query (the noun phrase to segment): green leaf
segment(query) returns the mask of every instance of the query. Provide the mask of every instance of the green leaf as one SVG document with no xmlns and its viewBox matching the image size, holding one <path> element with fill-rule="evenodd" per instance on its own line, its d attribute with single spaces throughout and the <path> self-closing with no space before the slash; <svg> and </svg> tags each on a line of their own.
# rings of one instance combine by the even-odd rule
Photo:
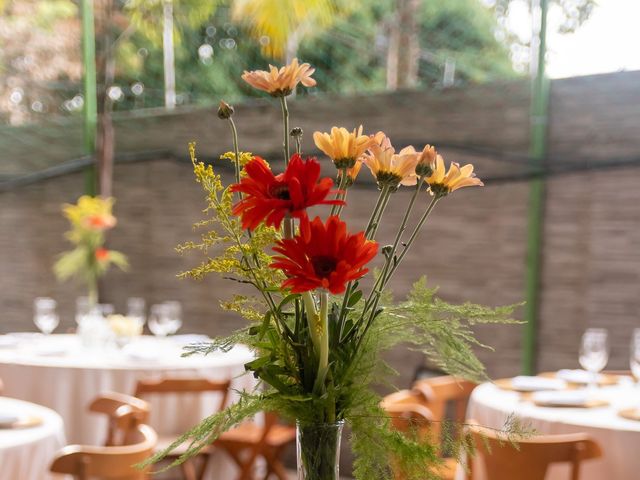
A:
<svg viewBox="0 0 640 480">
<path fill-rule="evenodd" d="M 352 307 L 355 306 L 362 297 L 364 293 L 360 290 L 356 290 L 350 297 L 347 304 L 348 307 Z"/>
</svg>

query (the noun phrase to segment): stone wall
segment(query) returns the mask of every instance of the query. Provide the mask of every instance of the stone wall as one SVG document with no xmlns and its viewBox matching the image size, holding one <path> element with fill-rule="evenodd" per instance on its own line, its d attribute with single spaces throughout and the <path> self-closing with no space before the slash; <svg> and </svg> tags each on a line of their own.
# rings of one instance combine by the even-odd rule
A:
<svg viewBox="0 0 640 480">
<path fill-rule="evenodd" d="M 164 150 L 154 161 L 119 163 L 115 170 L 114 192 L 119 223 L 110 236 L 109 246 L 127 253 L 133 266 L 130 273 L 111 272 L 102 284 L 103 298 L 122 311 L 128 296 L 144 296 L 149 304 L 167 299 L 183 301 L 186 321 L 184 331 L 225 334 L 242 325 L 242 320 L 219 310 L 217 303 L 238 286 L 213 277 L 200 282 L 176 279 L 177 274 L 202 260 L 197 254 L 178 256 L 173 249 L 178 243 L 198 237 L 190 225 L 201 217 L 203 193 L 193 181 L 185 143 L 196 139 L 202 157 L 213 157 L 228 148 L 228 129 L 211 110 L 180 110 L 175 114 L 123 116 L 116 119 L 118 152 Z M 539 369 L 576 367 L 579 335 L 589 325 L 609 326 L 613 336 L 612 368 L 626 368 L 629 331 L 640 324 L 640 201 L 640 168 L 631 167 L 584 171 L 554 176 L 548 181 L 541 298 Z M 523 165 L 487 151 L 526 154 L 528 146 L 528 85 L 516 82 L 431 92 L 405 92 L 354 98 L 321 97 L 291 102 L 292 126 L 302 126 L 306 133 L 305 147 L 311 150 L 310 133 L 334 124 L 351 126 L 363 123 L 368 131 L 385 130 L 397 144 L 436 142 L 447 160 L 474 162 L 481 178 L 523 173 Z M 494 305 L 520 302 L 524 295 L 528 186 L 526 182 L 491 182 L 483 189 L 463 189 L 441 202 L 395 280 L 393 289 L 400 298 L 415 280 L 426 274 L 431 285 L 439 285 L 441 297 L 453 302 L 471 301 Z M 62 235 L 67 227 L 59 212 L 60 204 L 73 201 L 82 193 L 82 174 L 74 173 L 0 193 L 0 307 L 3 319 L 0 332 L 31 328 L 31 302 L 35 296 L 53 296 L 59 301 L 63 324 L 60 330 L 73 327 L 73 301 L 83 290 L 76 285 L 56 283 L 50 268 L 57 254 L 67 248 Z M 629 73 L 553 81 L 549 148 L 553 164 L 584 166 L 583 159 L 618 160 L 640 155 L 640 73 Z M 256 101 L 236 108 L 242 148 L 276 158 L 281 144 L 277 105 Z M 497 348 L 495 352 L 480 351 L 492 376 L 510 375 L 519 372 L 522 329 L 519 325 L 478 328 L 479 339 Z M 364 170 L 361 183 L 352 190 L 345 217 L 355 227 L 363 225 L 377 193 Z M 398 384 L 406 387 L 422 357 L 400 348 L 389 357 L 401 374 Z M 388 209 L 380 240 L 390 242 L 408 194 L 400 191 Z"/>
</svg>

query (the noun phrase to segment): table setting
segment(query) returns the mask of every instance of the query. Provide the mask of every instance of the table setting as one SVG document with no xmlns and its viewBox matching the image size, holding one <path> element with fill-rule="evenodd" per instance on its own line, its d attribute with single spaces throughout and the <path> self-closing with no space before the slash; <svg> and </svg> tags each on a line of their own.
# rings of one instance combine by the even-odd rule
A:
<svg viewBox="0 0 640 480">
<path fill-rule="evenodd" d="M 166 377 L 202 377 L 214 380 L 233 380 L 229 400 L 234 401 L 238 396 L 237 391 L 252 390 L 255 386 L 255 379 L 245 373 L 244 365 L 254 359 L 252 352 L 242 345 L 237 345 L 225 352 L 215 352 L 205 356 L 199 355 L 183 356 L 185 346 L 209 341 L 209 336 L 197 334 L 177 334 L 183 322 L 181 304 L 175 300 L 152 305 L 147 318 L 144 299 L 131 297 L 127 302 L 126 315 L 116 314 L 111 304 L 100 304 L 90 307 L 87 297 L 80 297 L 76 303 L 77 308 L 75 317 L 78 327 L 75 334 L 61 334 L 53 333 L 59 324 L 55 299 L 38 297 L 34 302 L 34 322 L 41 332 L 17 332 L 0 335 L 0 374 L 5 386 L 4 394 L 15 398 L 38 403 L 57 411 L 64 419 L 67 439 L 72 443 L 97 444 L 103 441 L 107 427 L 104 419 L 89 414 L 86 409 L 91 400 L 100 393 L 109 391 L 133 394 L 137 380 Z M 175 434 L 180 433 L 211 413 L 211 405 L 216 403 L 209 395 L 185 398 L 168 395 L 162 398 L 151 398 L 151 423 L 160 433 Z M 184 415 L 167 417 L 166 412 L 177 409 L 184 411 Z M 153 335 L 144 334 L 143 329 L 146 324 Z"/>
<path fill-rule="evenodd" d="M 63 420 L 60 415 L 50 409 L 32 403 L 0 396 L 0 480 L 47 480 L 55 478 L 48 473 L 49 464 L 56 452 L 66 444 Z"/>
<path fill-rule="evenodd" d="M 635 453 L 640 439 L 640 337 L 640 328 L 634 331 L 631 339 L 629 363 L 631 372 L 604 372 L 609 356 L 609 344 L 607 331 L 603 329 L 588 329 L 581 339 L 579 362 L 583 369 L 562 369 L 556 372 L 544 372 L 537 376 L 519 376 L 509 379 L 502 379 L 482 384 L 473 391 L 467 411 L 467 417 L 486 427 L 500 429 L 509 421 L 514 419 L 535 430 L 536 434 L 549 434 L 586 433 L 599 443 L 604 452 L 602 458 L 585 463 L 581 478 L 585 480 L 599 480 L 603 478 L 614 478 L 618 480 L 634 480 L 640 467 L 640 457 Z M 551 468 L 546 478 L 551 480 L 566 478 L 567 467 L 558 465 Z"/>
</svg>

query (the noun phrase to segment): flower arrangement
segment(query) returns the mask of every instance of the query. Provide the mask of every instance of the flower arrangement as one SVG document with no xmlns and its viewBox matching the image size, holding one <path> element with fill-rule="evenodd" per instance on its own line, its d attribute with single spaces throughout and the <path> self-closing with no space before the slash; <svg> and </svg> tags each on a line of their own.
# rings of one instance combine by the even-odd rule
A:
<svg viewBox="0 0 640 480">
<path fill-rule="evenodd" d="M 400 466 L 406 478 L 437 478 L 427 466 L 439 463 L 436 446 L 394 433 L 372 386 L 383 381 L 390 369 L 381 358 L 381 353 L 401 343 L 421 351 L 449 373 L 484 379 L 484 370 L 471 349 L 478 344 L 471 331 L 474 323 L 509 322 L 512 307 L 489 308 L 471 304 L 451 305 L 437 298 L 424 279 L 418 280 L 406 301 L 393 302 L 388 286 L 436 205 L 459 188 L 482 185 L 470 165 L 451 164 L 448 169 L 434 147 L 427 145 L 420 151 L 408 146 L 397 152 L 384 132 L 365 136 L 362 127 L 351 130 L 335 127 L 329 132 L 314 132 L 315 145 L 335 164 L 337 184 L 330 178 L 321 176 L 320 161 L 301 152 L 302 129 L 290 129 L 286 98 L 300 83 L 311 87 L 313 68 L 296 60 L 291 65 L 266 71 L 244 72 L 244 81 L 280 100 L 283 118 L 283 171 L 277 174 L 264 158 L 239 150 L 233 107 L 221 101 L 218 116 L 230 124 L 234 150 L 222 156 L 234 165 L 235 183 L 225 186 L 219 173 L 196 159 L 194 143 L 189 148 L 196 178 L 206 192 L 208 218 L 196 225 L 207 229 L 200 243 L 188 242 L 178 247 L 180 252 L 196 248 L 205 252 L 207 260 L 181 276 L 199 279 L 213 272 L 254 289 L 255 294 L 239 293 L 221 301 L 222 308 L 242 314 L 250 323 L 232 335 L 204 345 L 192 345 L 186 354 L 205 353 L 243 343 L 254 349 L 257 358 L 245 366 L 262 382 L 263 390 L 243 394 L 241 401 L 208 418 L 150 461 L 157 460 L 185 441 L 189 444 L 187 451 L 178 461 L 185 461 L 223 432 L 260 411 L 275 411 L 299 425 L 299 478 L 310 480 L 336 480 L 336 450 L 340 443 L 335 434 L 345 421 L 352 428 L 351 444 L 356 453 L 355 474 L 358 479 L 390 478 L 392 465 Z M 370 170 L 380 191 L 364 231 L 352 231 L 341 215 L 348 203 L 348 195 L 363 165 Z M 398 188 L 410 188 L 413 192 L 390 244 L 381 244 L 377 234 L 387 208 Z M 329 215 L 310 217 L 309 207 L 326 208 Z M 370 280 L 367 275 L 376 256 L 382 264 Z M 290 152 L 290 134 L 295 142 L 295 152 Z"/>
<path fill-rule="evenodd" d="M 107 318 L 108 323 L 111 330 L 117 337 L 132 338 L 142 335 L 143 329 L 143 321 L 139 318 L 117 314 L 113 315 L 109 315 Z"/>
<path fill-rule="evenodd" d="M 71 229 L 66 234 L 66 238 L 75 246 L 72 250 L 62 253 L 54 266 L 54 272 L 59 280 L 64 281 L 71 277 L 76 277 L 86 282 L 88 289 L 88 294 L 90 305 L 95 305 L 98 301 L 98 288 L 97 283 L 100 276 L 106 273 L 112 264 L 124 270 L 128 269 L 128 263 L 126 258 L 122 253 L 104 248 L 106 232 L 114 227 L 117 222 L 112 213 L 114 199 L 110 198 L 104 199 L 99 197 L 81 196 L 75 204 L 65 204 L 62 211 L 71 224 Z"/>
</svg>

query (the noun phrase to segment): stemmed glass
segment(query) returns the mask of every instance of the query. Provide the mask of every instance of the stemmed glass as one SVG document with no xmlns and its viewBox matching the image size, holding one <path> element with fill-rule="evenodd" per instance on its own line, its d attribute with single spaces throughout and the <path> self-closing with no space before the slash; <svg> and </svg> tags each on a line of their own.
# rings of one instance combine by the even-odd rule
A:
<svg viewBox="0 0 640 480">
<path fill-rule="evenodd" d="M 640 328 L 635 328 L 631 339 L 630 358 L 630 367 L 632 374 L 639 386 L 640 386 Z"/>
<path fill-rule="evenodd" d="M 39 297 L 34 300 L 34 322 L 40 331 L 46 335 L 52 333 L 59 324 L 59 318 L 56 312 L 56 302 L 54 299 L 46 297 Z"/>
<path fill-rule="evenodd" d="M 176 301 L 165 301 L 164 304 L 168 318 L 169 325 L 168 328 L 168 334 L 170 335 L 174 334 L 181 328 L 182 324 L 182 308 L 180 302 Z"/>
<path fill-rule="evenodd" d="M 142 298 L 136 297 L 132 297 L 127 300 L 127 317 L 136 318 L 143 326 L 145 321 L 145 300 Z"/>
<path fill-rule="evenodd" d="M 151 332 L 157 337 L 164 337 L 169 334 L 171 329 L 170 320 L 167 307 L 165 304 L 156 304 L 151 306 L 148 321 L 148 326 Z"/>
<path fill-rule="evenodd" d="M 609 348 L 608 333 L 606 329 L 598 328 L 588 328 L 582 336 L 579 358 L 580 365 L 586 370 L 591 373 L 591 378 L 589 384 L 590 389 L 595 389 L 598 383 L 598 375 L 605 367 L 609 358 Z"/>
</svg>

